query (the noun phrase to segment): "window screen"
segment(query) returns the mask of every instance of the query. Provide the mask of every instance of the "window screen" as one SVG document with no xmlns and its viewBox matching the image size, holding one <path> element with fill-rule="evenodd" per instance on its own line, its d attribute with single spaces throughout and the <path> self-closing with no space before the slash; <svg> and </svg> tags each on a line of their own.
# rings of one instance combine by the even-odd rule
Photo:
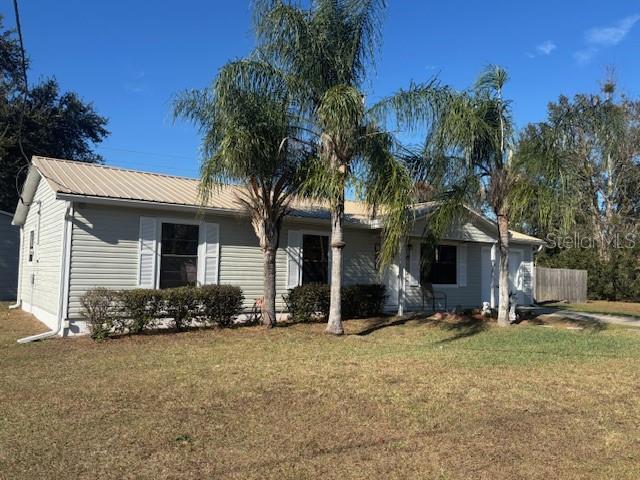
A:
<svg viewBox="0 0 640 480">
<path fill-rule="evenodd" d="M 446 285 L 447 284 L 455 285 L 457 282 L 457 247 L 454 245 L 439 245 L 434 249 L 430 249 L 425 245 L 422 249 L 422 267 L 421 271 L 422 281 L 426 283 Z"/>
<path fill-rule="evenodd" d="M 191 285 L 195 285 L 197 281 L 198 248 L 199 238 L 199 226 L 195 225 L 163 223 L 162 229 L 160 273 L 160 288 L 170 288 Z"/>
<path fill-rule="evenodd" d="M 329 254 L 328 249 L 329 247 L 328 236 L 314 235 L 303 235 L 303 243 L 302 247 L 303 259 L 302 283 L 307 284 L 311 283 L 328 284 L 329 274 L 328 270 L 329 260 Z"/>
</svg>

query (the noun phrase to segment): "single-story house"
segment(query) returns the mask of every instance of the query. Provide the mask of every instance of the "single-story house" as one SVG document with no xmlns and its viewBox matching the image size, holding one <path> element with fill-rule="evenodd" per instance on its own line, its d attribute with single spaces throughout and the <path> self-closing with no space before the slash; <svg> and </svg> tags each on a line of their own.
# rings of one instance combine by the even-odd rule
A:
<svg viewBox="0 0 640 480">
<path fill-rule="evenodd" d="M 247 309 L 262 295 L 263 281 L 261 252 L 251 225 L 237 199 L 240 187 L 228 186 L 220 189 L 204 207 L 199 204 L 198 181 L 194 179 L 34 156 L 13 221 L 21 229 L 20 264 L 18 298 L 21 307 L 61 334 L 83 332 L 81 297 L 89 289 L 100 286 L 116 289 L 143 288 L 165 288 L 188 284 L 234 284 L 243 289 Z M 344 284 L 385 282 L 388 294 L 387 311 L 400 313 L 424 308 L 424 284 L 428 283 L 446 298 L 447 308 L 481 306 L 485 300 L 495 306 L 497 299 L 497 228 L 494 222 L 476 212 L 470 212 L 468 221 L 451 229 L 438 245 L 428 279 L 421 272 L 421 237 L 425 227 L 426 204 L 416 205 L 416 222 L 396 261 L 380 279 L 376 266 L 376 256 L 380 241 L 380 221 L 371 218 L 364 204 L 348 201 L 346 205 L 344 268 Z M 330 261 L 329 236 L 330 230 L 329 211 L 306 200 L 296 200 L 284 223 L 277 255 L 277 308 L 284 312 L 283 295 L 291 288 L 304 283 L 329 281 Z M 511 282 L 520 304 L 532 303 L 533 254 L 542 244 L 542 240 L 512 231 Z"/>
<path fill-rule="evenodd" d="M 0 211 L 0 301 L 12 301 L 16 299 L 17 293 L 18 263 L 19 239 L 20 229 L 12 224 L 12 214 L 4 211 Z"/>
</svg>

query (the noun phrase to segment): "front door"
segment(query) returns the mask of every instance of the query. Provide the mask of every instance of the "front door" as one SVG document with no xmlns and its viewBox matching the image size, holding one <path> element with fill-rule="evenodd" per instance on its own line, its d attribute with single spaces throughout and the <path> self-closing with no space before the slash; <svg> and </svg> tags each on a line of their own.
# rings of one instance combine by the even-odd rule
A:
<svg viewBox="0 0 640 480">
<path fill-rule="evenodd" d="M 386 288 L 387 299 L 386 300 L 386 309 L 390 310 L 397 311 L 398 307 L 399 293 L 399 259 L 397 255 L 393 263 L 384 269 L 383 282 Z"/>
<path fill-rule="evenodd" d="M 510 293 L 516 295 L 516 301 L 519 306 L 525 303 L 523 287 L 522 268 L 523 252 L 519 250 L 511 250 L 509 253 L 509 285 Z"/>
</svg>

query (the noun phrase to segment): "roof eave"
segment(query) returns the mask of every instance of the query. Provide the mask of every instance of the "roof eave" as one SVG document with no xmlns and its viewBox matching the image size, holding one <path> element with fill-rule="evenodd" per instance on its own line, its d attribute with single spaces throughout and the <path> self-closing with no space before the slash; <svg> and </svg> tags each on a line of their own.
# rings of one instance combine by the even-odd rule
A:
<svg viewBox="0 0 640 480">
<path fill-rule="evenodd" d="M 230 209 L 182 204 L 177 204 L 144 200 L 91 196 L 75 193 L 66 193 L 60 192 L 56 194 L 56 199 L 60 200 L 108 206 L 123 205 L 133 208 L 138 208 L 192 212 L 201 212 L 212 213 L 220 215 L 231 216 L 246 215 L 245 212 L 239 209 Z M 287 217 L 316 222 L 327 222 L 329 219 L 292 213 Z M 373 228 L 369 222 L 349 221 L 347 226 L 358 228 Z"/>
</svg>

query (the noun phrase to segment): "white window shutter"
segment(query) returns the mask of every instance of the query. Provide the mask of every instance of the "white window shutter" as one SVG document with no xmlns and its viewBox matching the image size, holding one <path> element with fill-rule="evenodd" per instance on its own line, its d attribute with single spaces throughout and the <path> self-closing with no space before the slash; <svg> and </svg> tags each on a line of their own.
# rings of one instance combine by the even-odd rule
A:
<svg viewBox="0 0 640 480">
<path fill-rule="evenodd" d="M 202 223 L 200 226 L 200 267 L 198 271 L 198 281 L 200 285 L 211 284 L 219 284 L 219 225 L 215 223 Z"/>
<path fill-rule="evenodd" d="M 155 288 L 156 284 L 156 273 L 157 231 L 158 227 L 156 219 L 152 217 L 140 217 L 139 240 L 139 257 L 138 280 L 138 286 L 142 288 Z"/>
<path fill-rule="evenodd" d="M 421 274 L 420 270 L 421 264 L 421 245 L 419 241 L 415 241 L 411 243 L 410 257 L 409 261 L 410 263 L 409 267 L 410 275 L 410 284 L 408 285 L 415 287 L 420 286 L 420 280 Z"/>
<path fill-rule="evenodd" d="M 457 248 L 458 268 L 458 286 L 463 287 L 467 287 L 467 261 L 468 263 L 467 255 L 467 245 L 463 244 L 459 244 Z"/>
<path fill-rule="evenodd" d="M 293 288 L 301 284 L 302 271 L 301 266 L 302 248 L 302 234 L 300 231 L 290 230 L 288 232 L 288 239 L 286 251 L 287 251 L 287 288 Z"/>
</svg>

